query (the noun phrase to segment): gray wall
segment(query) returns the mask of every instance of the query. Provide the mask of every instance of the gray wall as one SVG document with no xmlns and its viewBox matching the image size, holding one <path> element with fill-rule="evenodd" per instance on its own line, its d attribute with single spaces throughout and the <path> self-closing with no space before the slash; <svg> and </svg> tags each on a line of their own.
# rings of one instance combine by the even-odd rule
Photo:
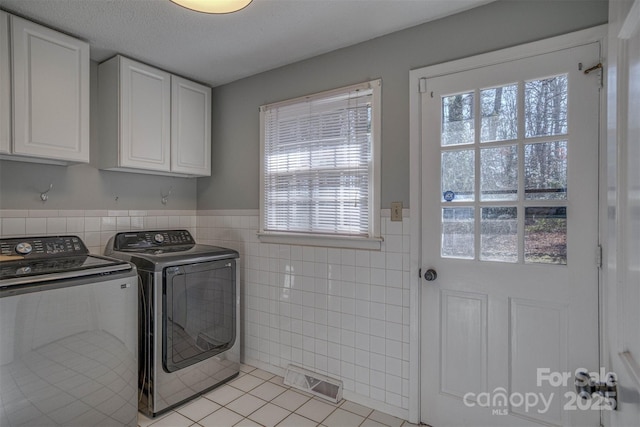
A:
<svg viewBox="0 0 640 427">
<path fill-rule="evenodd" d="M 154 210 L 196 209 L 196 179 L 180 178 L 117 172 L 99 170 L 89 165 L 74 165 L 69 167 L 10 161 L 0 161 L 0 209 L 48 209 L 59 210 L 63 209 L 80 210 Z M 94 114 L 97 110 L 97 63 L 91 62 L 91 111 L 90 136 L 92 140 L 97 137 L 97 123 L 98 117 Z M 55 187 L 50 191 L 48 201 L 44 204 L 40 198 L 40 193 L 48 189 L 51 183 Z M 166 205 L 161 204 L 161 192 L 166 194 L 171 188 L 172 192 Z"/>
<path fill-rule="evenodd" d="M 402 201 L 406 208 L 409 204 L 409 70 L 550 37 L 606 23 L 608 2 L 601 0 L 561 0 L 545 1 L 505 0 L 395 33 L 215 88 L 213 92 L 212 153 L 212 177 L 198 179 L 198 209 L 257 209 L 259 205 L 259 106 L 264 104 L 382 77 L 382 172 L 381 205 L 385 209 L 393 201 Z M 286 49 L 286 46 L 274 46 L 274 49 Z"/>
<path fill-rule="evenodd" d="M 607 19 L 607 0 L 505 0 L 409 29 L 215 88 L 213 92 L 212 153 L 212 174 L 210 178 L 190 179 L 101 171 L 87 165 L 64 167 L 5 161 L 0 161 L 0 209 L 13 209 L 256 209 L 259 205 L 259 105 L 338 87 L 379 77 L 383 79 L 382 168 L 382 207 L 389 207 L 390 201 L 402 201 L 407 208 L 409 204 L 409 70 L 561 34 L 605 23 Z M 92 112 L 96 110 L 96 64 L 92 63 Z M 51 182 L 54 186 L 47 203 L 40 202 L 39 193 L 47 189 Z M 174 188 L 167 205 L 161 205 L 161 192 Z M 95 138 L 96 118 L 92 113 L 91 138 Z M 285 45 L 273 49 L 286 49 Z"/>
</svg>

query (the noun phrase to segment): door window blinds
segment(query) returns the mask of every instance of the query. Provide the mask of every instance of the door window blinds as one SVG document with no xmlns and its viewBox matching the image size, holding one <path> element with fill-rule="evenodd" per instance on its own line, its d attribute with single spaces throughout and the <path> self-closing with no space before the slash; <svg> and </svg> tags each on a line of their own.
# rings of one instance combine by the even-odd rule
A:
<svg viewBox="0 0 640 427">
<path fill-rule="evenodd" d="M 373 180 L 373 120 L 374 94 L 371 83 L 343 89 L 263 107 L 263 195 L 262 232 L 277 232 L 371 237 Z"/>
</svg>

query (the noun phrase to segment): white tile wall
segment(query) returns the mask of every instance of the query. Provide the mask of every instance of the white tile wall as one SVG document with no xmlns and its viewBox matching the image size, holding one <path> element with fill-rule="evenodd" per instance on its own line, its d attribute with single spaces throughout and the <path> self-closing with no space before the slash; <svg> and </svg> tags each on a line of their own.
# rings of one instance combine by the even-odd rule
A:
<svg viewBox="0 0 640 427">
<path fill-rule="evenodd" d="M 400 415 L 407 411 L 409 402 L 409 277 L 410 219 L 405 209 L 403 222 L 391 222 L 387 211 L 383 210 L 381 229 L 384 239 L 381 251 L 323 248 L 259 243 L 257 238 L 258 214 L 256 210 L 227 211 L 49 210 L 0 210 L 0 235 L 4 237 L 67 234 L 78 235 L 94 254 L 102 254 L 107 241 L 118 231 L 150 229 L 187 228 L 199 243 L 220 245 L 238 250 L 241 255 L 241 267 L 243 354 L 245 363 L 283 370 L 290 363 L 342 380 L 346 394 L 353 400 L 365 403 L 378 403 Z"/>
<path fill-rule="evenodd" d="M 185 228 L 195 235 L 196 231 L 196 210 L 160 210 L 154 211 L 120 210 L 0 210 L 0 236 L 5 237 L 55 235 L 78 235 L 93 254 L 102 254 L 108 240 L 117 232 L 124 231 L 150 229 Z"/>
<path fill-rule="evenodd" d="M 403 222 L 391 222 L 387 211 L 381 219 L 384 241 L 381 251 L 324 248 L 260 243 L 257 238 L 258 212 L 254 210 L 241 211 L 198 211 L 197 236 L 199 242 L 233 248 L 241 253 L 243 351 L 245 363 L 266 367 L 285 368 L 291 363 L 322 374 L 341 379 L 346 393 L 362 397 L 365 402 L 378 402 L 398 409 L 396 413 L 408 410 L 409 396 L 409 277 L 410 219 L 406 210 Z"/>
</svg>

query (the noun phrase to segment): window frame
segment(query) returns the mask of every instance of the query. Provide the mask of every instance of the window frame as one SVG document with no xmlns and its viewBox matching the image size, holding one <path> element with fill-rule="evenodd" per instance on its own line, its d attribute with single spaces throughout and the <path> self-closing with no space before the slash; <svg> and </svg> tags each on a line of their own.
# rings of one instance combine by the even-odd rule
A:
<svg viewBox="0 0 640 427">
<path fill-rule="evenodd" d="M 264 105 L 260 107 L 260 191 L 259 224 L 258 237 L 261 242 L 268 243 L 344 248 L 380 250 L 382 241 L 380 230 L 380 197 L 381 175 L 381 89 L 382 83 L 381 78 L 365 82 Z M 265 202 L 265 114 L 268 109 L 309 101 L 313 101 L 353 91 L 359 89 L 371 89 L 372 93 L 371 112 L 371 130 L 372 138 L 369 184 L 369 204 L 368 209 L 369 231 L 368 236 L 354 236 L 277 231 L 266 231 L 264 228 L 266 211 Z"/>
</svg>

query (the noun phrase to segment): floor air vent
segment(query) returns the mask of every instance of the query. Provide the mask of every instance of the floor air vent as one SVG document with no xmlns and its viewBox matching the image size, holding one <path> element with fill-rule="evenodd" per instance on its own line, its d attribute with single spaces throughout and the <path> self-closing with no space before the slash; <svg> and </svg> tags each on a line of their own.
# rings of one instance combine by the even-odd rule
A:
<svg viewBox="0 0 640 427">
<path fill-rule="evenodd" d="M 342 390 L 343 386 L 342 381 L 330 378 L 304 369 L 293 365 L 289 365 L 286 370 L 284 378 L 284 384 L 315 395 L 335 403 L 339 402 L 342 398 Z"/>
</svg>

